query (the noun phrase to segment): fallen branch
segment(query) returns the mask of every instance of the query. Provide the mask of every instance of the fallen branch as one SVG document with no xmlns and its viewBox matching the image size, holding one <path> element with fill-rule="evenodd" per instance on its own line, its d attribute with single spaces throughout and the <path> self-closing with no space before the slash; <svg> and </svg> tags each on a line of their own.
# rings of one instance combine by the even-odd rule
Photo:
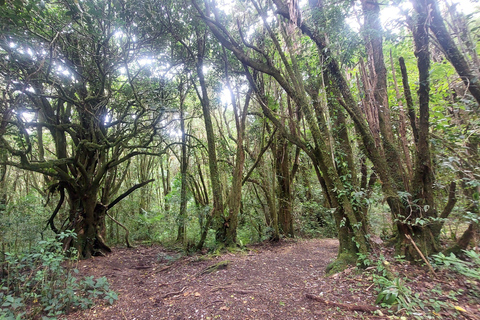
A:
<svg viewBox="0 0 480 320">
<path fill-rule="evenodd" d="M 155 273 L 159 273 L 167 270 L 171 268 L 172 265 L 168 266 L 167 266 L 157 270 L 155 270 Z"/>
<path fill-rule="evenodd" d="M 183 287 L 180 291 L 177 291 L 168 293 L 161 298 L 164 299 L 178 295 L 184 292 L 187 287 Z"/>
<path fill-rule="evenodd" d="M 131 269 L 141 270 L 148 269 L 152 268 L 154 266 L 144 266 L 141 265 L 137 266 L 131 267 Z"/>
<path fill-rule="evenodd" d="M 306 298 L 316 301 L 321 302 L 326 305 L 334 307 L 339 307 L 350 311 L 354 311 L 369 312 L 371 313 L 379 309 L 378 307 L 366 305 L 358 305 L 348 304 L 338 303 L 326 300 L 320 297 L 310 294 L 306 294 Z"/>
<path fill-rule="evenodd" d="M 433 268 L 426 258 L 425 257 L 414 241 L 409 234 L 405 234 L 405 236 L 412 244 L 421 257 L 428 267 L 430 271 L 435 278 L 437 278 L 437 277 Z"/>
<path fill-rule="evenodd" d="M 251 290 L 243 290 L 237 289 L 239 290 L 233 290 L 234 293 L 241 294 L 253 294 L 257 293 L 257 291 Z"/>
</svg>

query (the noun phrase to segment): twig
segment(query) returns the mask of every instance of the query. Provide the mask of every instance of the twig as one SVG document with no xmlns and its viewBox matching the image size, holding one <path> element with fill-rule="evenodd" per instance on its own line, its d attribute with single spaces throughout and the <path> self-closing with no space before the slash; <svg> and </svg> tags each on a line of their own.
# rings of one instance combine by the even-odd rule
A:
<svg viewBox="0 0 480 320">
<path fill-rule="evenodd" d="M 256 291 L 252 290 L 242 290 L 238 289 L 240 290 L 233 290 L 234 293 L 241 294 L 252 294 L 257 293 Z"/>
<path fill-rule="evenodd" d="M 412 244 L 419 254 L 423 260 L 427 265 L 430 271 L 435 278 L 437 278 L 437 275 L 436 275 L 434 270 L 430 263 L 428 261 L 423 254 L 414 241 L 409 234 L 405 234 L 405 236 Z"/>
<path fill-rule="evenodd" d="M 141 265 L 137 266 L 131 267 L 131 269 L 141 270 L 148 269 L 152 268 L 154 266 L 144 266 Z"/>
<path fill-rule="evenodd" d="M 171 265 L 169 266 L 167 266 L 162 268 L 158 270 L 155 270 L 155 273 L 159 273 L 169 269 L 173 266 Z"/>
<path fill-rule="evenodd" d="M 161 298 L 164 299 L 174 296 L 181 294 L 187 287 L 183 287 L 180 291 L 172 292 L 168 293 Z"/>
</svg>

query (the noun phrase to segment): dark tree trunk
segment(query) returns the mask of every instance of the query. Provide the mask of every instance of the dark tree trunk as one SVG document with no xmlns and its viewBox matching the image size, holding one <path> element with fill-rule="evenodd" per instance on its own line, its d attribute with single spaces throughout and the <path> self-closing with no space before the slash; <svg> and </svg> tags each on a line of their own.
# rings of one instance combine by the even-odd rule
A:
<svg viewBox="0 0 480 320">
<path fill-rule="evenodd" d="M 187 142 L 185 129 L 184 108 L 184 100 L 186 96 L 183 92 L 183 85 L 179 85 L 179 90 L 181 95 L 180 100 L 180 118 L 181 140 L 182 141 L 181 148 L 181 154 L 180 169 L 181 181 L 180 204 L 180 209 L 178 219 L 178 228 L 177 241 L 181 242 L 186 244 L 185 238 L 186 234 L 186 226 L 187 200 L 187 170 L 188 166 L 187 149 Z"/>
<path fill-rule="evenodd" d="M 290 165 L 289 142 L 284 138 L 280 136 L 278 139 L 276 146 L 276 174 L 278 186 L 278 219 L 281 233 L 288 237 L 294 237 L 292 206 L 293 201 L 291 188 L 292 182 L 290 171 Z"/>
<path fill-rule="evenodd" d="M 106 244 L 104 240 L 105 230 L 105 217 L 106 207 L 96 201 L 96 190 L 88 190 L 79 194 L 68 190 L 70 209 L 69 223 L 65 229 L 74 231 L 77 235 L 77 239 L 67 239 L 65 245 L 66 249 L 71 246 L 76 248 L 80 258 L 87 259 L 93 256 L 104 255 L 112 251 Z"/>
<path fill-rule="evenodd" d="M 419 105 L 418 137 L 414 177 L 411 183 L 412 199 L 403 199 L 407 202 L 405 211 L 399 217 L 397 224 L 398 231 L 397 246 L 398 253 L 405 255 L 408 260 L 413 260 L 420 259 L 419 253 L 405 236 L 410 235 L 422 252 L 426 256 L 439 251 L 439 247 L 437 230 L 433 228 L 427 223 L 419 223 L 416 221 L 420 220 L 437 217 L 437 212 L 435 208 L 433 188 L 433 177 L 429 141 L 429 100 L 430 82 L 429 78 L 430 60 L 428 31 L 425 28 L 428 16 L 428 5 L 426 0 L 412 1 L 417 14 L 415 24 L 413 28 L 413 36 L 415 44 L 415 54 L 417 58 L 417 64 L 419 72 L 419 87 L 418 91 Z"/>
</svg>

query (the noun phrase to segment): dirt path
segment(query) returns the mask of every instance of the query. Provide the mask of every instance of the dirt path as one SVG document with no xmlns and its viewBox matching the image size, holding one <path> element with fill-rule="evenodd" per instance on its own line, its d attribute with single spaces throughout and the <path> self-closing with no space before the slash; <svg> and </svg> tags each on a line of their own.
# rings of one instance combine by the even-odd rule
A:
<svg viewBox="0 0 480 320">
<path fill-rule="evenodd" d="M 119 294 L 119 300 L 112 306 L 98 306 L 89 310 L 69 315 L 67 319 L 225 319 L 348 319 L 350 313 L 306 298 L 306 294 L 327 297 L 337 293 L 340 297 L 340 302 L 366 304 L 365 295 L 355 297 L 341 287 L 334 288 L 323 278 L 325 266 L 335 258 L 338 245 L 336 240 L 325 239 L 293 242 L 283 242 L 279 244 L 253 247 L 246 253 L 228 254 L 202 261 L 203 256 L 183 257 L 175 261 L 175 253 L 169 252 L 157 247 L 130 249 L 118 249 L 111 255 L 81 262 L 79 268 L 82 274 L 107 277 L 113 290 Z M 208 267 L 227 260 L 229 265 L 209 273 L 203 273 Z"/>
</svg>

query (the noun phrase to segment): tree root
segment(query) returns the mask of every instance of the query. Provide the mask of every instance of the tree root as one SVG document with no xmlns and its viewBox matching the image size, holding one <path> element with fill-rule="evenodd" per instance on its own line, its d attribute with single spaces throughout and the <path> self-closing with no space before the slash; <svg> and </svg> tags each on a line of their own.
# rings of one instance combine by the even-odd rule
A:
<svg viewBox="0 0 480 320">
<path fill-rule="evenodd" d="M 346 310 L 351 311 L 369 312 L 372 313 L 377 310 L 379 310 L 379 308 L 374 306 L 364 305 L 358 305 L 348 304 L 338 303 L 326 300 L 320 297 L 310 294 L 306 294 L 306 298 L 316 301 L 321 302 L 326 305 L 334 307 L 339 307 Z"/>
<path fill-rule="evenodd" d="M 229 260 L 225 260 L 219 262 L 204 269 L 200 274 L 201 275 L 214 272 L 215 271 L 222 269 L 226 269 L 228 265 L 230 262 Z"/>
<path fill-rule="evenodd" d="M 133 248 L 129 241 L 129 230 L 124 225 L 114 218 L 106 211 L 105 214 L 114 222 L 125 230 L 125 241 L 128 248 Z"/>
</svg>

